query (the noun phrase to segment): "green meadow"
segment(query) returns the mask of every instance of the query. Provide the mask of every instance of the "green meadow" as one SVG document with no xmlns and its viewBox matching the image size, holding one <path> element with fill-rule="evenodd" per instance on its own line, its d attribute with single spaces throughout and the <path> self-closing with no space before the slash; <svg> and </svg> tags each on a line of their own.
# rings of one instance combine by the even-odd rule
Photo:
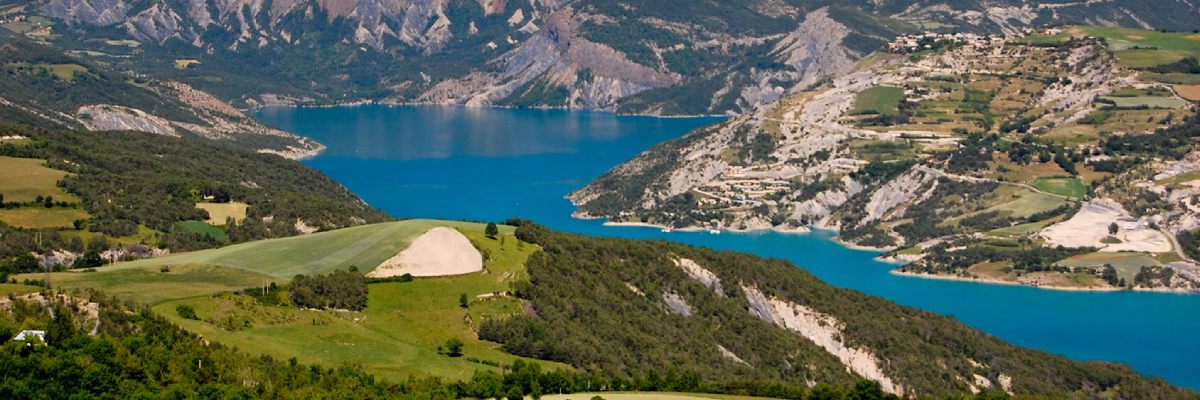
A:
<svg viewBox="0 0 1200 400">
<path fill-rule="evenodd" d="M 874 114 L 894 116 L 899 114 L 899 105 L 904 96 L 904 92 L 902 88 L 887 86 L 876 86 L 858 93 L 851 114 Z"/>
<path fill-rule="evenodd" d="M 1087 195 L 1087 187 L 1082 181 L 1077 178 L 1057 177 L 1052 177 L 1048 178 L 1039 178 L 1033 182 L 1033 186 L 1042 191 L 1054 194 L 1081 199 Z"/>
<path fill-rule="evenodd" d="M 292 237 L 243 243 L 220 248 L 179 254 L 118 264 L 101 269 L 123 269 L 180 265 L 212 265 L 247 270 L 267 275 L 283 280 L 287 280 L 298 274 L 317 274 L 347 269 L 354 266 L 365 272 L 404 249 L 416 237 L 435 226 L 445 226 L 482 233 L 483 225 L 470 223 L 426 220 L 409 220 L 361 226 Z M 507 227 L 506 231 L 511 232 L 511 227 Z"/>
<path fill-rule="evenodd" d="M 289 238 L 262 241 L 113 265 L 89 272 L 79 271 L 51 273 L 52 286 L 63 289 L 93 289 L 151 305 L 155 312 L 208 340 L 275 357 L 331 366 L 354 364 L 385 379 L 401 380 L 414 375 L 468 380 L 477 369 L 497 371 L 520 358 L 503 352 L 497 344 L 478 340 L 475 332 L 484 320 L 525 313 L 522 303 L 508 294 L 515 283 L 528 279 L 524 261 L 539 248 L 515 239 L 512 227 L 502 227 L 498 239 L 485 237 L 483 224 L 429 220 L 410 220 L 369 225 Z M 262 301 L 236 292 L 261 290 L 276 282 L 276 298 L 287 299 L 287 283 L 294 274 L 318 274 L 356 266 L 363 273 L 407 247 L 417 237 L 435 226 L 453 227 L 464 233 L 485 256 L 484 272 L 456 276 L 420 278 L 407 282 L 369 283 L 367 308 L 361 311 L 314 310 Z M 444 347 L 450 338 L 463 342 L 462 357 L 445 355 Z M 183 318 L 177 310 L 182 306 L 192 307 L 198 319 Z M 526 359 L 550 369 L 569 368 L 561 364 Z M 6 292 L 30 291 L 28 286 L 10 285 L 0 288 Z M 18 281 L 44 278 L 44 274 L 17 275 Z M 462 308 L 459 298 L 465 295 L 468 305 Z"/>
</svg>

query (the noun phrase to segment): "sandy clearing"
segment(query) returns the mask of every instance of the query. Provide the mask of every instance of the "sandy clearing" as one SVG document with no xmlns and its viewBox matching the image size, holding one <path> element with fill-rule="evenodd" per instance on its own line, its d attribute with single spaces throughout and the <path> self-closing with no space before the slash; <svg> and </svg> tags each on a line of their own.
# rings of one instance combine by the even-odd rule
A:
<svg viewBox="0 0 1200 400">
<path fill-rule="evenodd" d="M 1195 101 L 1200 101 L 1200 85 L 1175 85 L 1174 87 L 1177 94 L 1181 97 L 1188 100 Z"/>
<path fill-rule="evenodd" d="M 1122 251 L 1169 252 L 1173 250 L 1170 240 L 1163 233 L 1149 228 L 1145 222 L 1131 218 L 1120 204 L 1110 199 L 1097 199 L 1086 203 L 1071 219 L 1049 226 L 1041 231 L 1041 235 L 1046 238 L 1050 245 L 1061 245 L 1065 247 L 1095 247 L 1108 252 Z M 1109 235 L 1109 224 L 1117 223 L 1120 228 L 1115 236 L 1122 241 L 1118 244 L 1106 244 L 1101 241 Z"/>
<path fill-rule="evenodd" d="M 454 229 L 445 227 L 435 227 L 418 237 L 404 250 L 380 264 L 367 274 L 368 277 L 382 278 L 410 274 L 417 277 L 424 277 L 458 275 L 481 271 L 483 267 L 482 256 L 466 236 Z"/>
</svg>

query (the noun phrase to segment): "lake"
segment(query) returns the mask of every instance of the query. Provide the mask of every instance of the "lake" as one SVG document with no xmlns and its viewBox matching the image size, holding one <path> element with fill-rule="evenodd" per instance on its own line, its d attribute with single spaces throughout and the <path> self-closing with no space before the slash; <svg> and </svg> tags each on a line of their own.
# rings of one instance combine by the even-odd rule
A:
<svg viewBox="0 0 1200 400">
<path fill-rule="evenodd" d="M 659 239 L 788 259 L 829 283 L 950 316 L 1017 345 L 1045 350 L 1079 360 L 1123 361 L 1141 372 L 1165 378 L 1175 384 L 1200 389 L 1200 295 L 1122 292 L 1114 293 L 1073 292 L 902 277 L 888 273 L 892 266 L 872 260 L 876 253 L 848 249 L 831 240 L 831 234 L 661 232 L 656 228 L 604 227 L 601 222 L 571 219 L 572 206 L 563 196 L 656 143 L 681 136 L 693 128 L 720 120 L 716 118 L 656 118 L 583 111 L 391 106 L 373 106 L 318 108 L 268 108 L 257 111 L 257 117 L 280 128 L 315 139 L 329 147 L 325 153 L 304 163 L 324 172 L 360 195 L 369 203 L 397 217 L 492 220 L 514 217 L 529 218 L 552 228 L 593 235 Z"/>
</svg>

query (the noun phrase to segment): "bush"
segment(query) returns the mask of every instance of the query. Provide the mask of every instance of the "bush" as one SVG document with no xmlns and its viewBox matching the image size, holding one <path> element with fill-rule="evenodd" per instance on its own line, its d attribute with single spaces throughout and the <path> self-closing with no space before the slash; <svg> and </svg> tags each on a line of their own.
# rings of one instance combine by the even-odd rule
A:
<svg viewBox="0 0 1200 400">
<path fill-rule="evenodd" d="M 200 320 L 193 307 L 189 305 L 179 305 L 176 309 L 177 314 L 182 318 L 192 320 Z"/>
<path fill-rule="evenodd" d="M 463 354 L 463 350 L 464 344 L 461 340 L 456 338 L 448 339 L 443 347 L 446 355 L 450 357 L 461 357 Z"/>
</svg>

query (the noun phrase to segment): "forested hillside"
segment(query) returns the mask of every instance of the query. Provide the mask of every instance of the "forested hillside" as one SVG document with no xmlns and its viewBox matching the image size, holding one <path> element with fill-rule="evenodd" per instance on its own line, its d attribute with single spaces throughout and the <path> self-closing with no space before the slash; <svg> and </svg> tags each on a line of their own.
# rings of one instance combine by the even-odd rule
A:
<svg viewBox="0 0 1200 400">
<path fill-rule="evenodd" d="M 387 215 L 371 207 L 335 181 L 295 161 L 271 155 L 240 150 L 201 140 L 169 137 L 141 132 L 113 132 L 95 133 L 5 125 L 0 127 L 0 136 L 16 136 L 24 139 L 0 143 L 0 156 L 45 161 L 45 166 L 69 173 L 58 182 L 59 188 L 78 200 L 62 198 L 48 206 L 21 202 L 11 193 L 0 220 L 1 237 L 0 265 L 35 253 L 48 255 L 57 249 L 79 254 L 90 248 L 101 252 L 116 244 L 142 244 L 177 251 L 346 227 L 391 219 Z M 81 210 L 84 216 L 59 226 L 45 221 L 54 213 Z M 201 206 L 214 210 L 241 204 L 242 215 L 215 218 Z M 73 256 L 44 259 L 46 264 L 72 264 Z M 29 266 L 20 267 L 6 272 L 21 272 Z"/>
<path fill-rule="evenodd" d="M 1163 380 L 1142 377 L 1125 366 L 1101 362 L 1074 362 L 1061 357 L 1011 346 L 949 318 L 830 286 L 788 262 L 657 241 L 598 239 L 556 232 L 528 223 L 517 229 L 517 237 L 540 245 L 544 252 L 529 258 L 530 283 L 516 288 L 518 296 L 529 302 L 533 315 L 489 322 L 481 329 L 481 337 L 503 343 L 506 350 L 521 355 L 550 359 L 615 376 L 670 365 L 698 372 L 701 379 L 724 375 L 784 382 L 810 381 L 847 383 L 864 374 L 894 393 L 938 395 L 983 390 L 1000 390 L 1029 395 L 1140 398 L 1196 398 L 1196 393 L 1169 387 Z"/>
</svg>

